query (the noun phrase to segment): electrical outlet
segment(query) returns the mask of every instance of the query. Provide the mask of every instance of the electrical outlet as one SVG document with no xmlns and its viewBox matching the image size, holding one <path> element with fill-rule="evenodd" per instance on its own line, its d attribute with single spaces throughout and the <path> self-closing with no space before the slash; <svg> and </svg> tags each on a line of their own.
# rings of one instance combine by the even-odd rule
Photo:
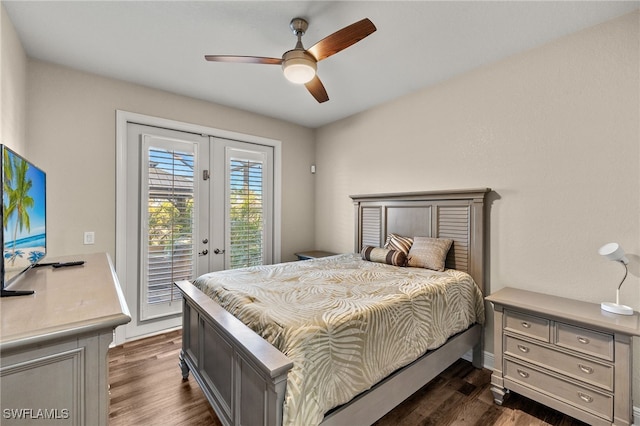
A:
<svg viewBox="0 0 640 426">
<path fill-rule="evenodd" d="M 84 244 L 87 245 L 91 245 L 95 243 L 95 232 L 91 231 L 88 231 L 84 232 Z"/>
</svg>

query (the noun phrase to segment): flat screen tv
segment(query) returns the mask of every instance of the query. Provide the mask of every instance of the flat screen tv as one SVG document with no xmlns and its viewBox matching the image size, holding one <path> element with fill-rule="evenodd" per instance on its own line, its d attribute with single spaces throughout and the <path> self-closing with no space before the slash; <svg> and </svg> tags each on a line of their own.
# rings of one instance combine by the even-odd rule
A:
<svg viewBox="0 0 640 426">
<path fill-rule="evenodd" d="M 46 175 L 44 171 L 4 145 L 0 145 L 2 153 L 2 230 L 0 239 L 3 249 L 2 278 L 2 297 L 34 294 L 32 290 L 11 290 L 7 288 L 18 279 L 22 274 L 37 264 L 45 257 L 47 249 L 46 216 Z"/>
</svg>

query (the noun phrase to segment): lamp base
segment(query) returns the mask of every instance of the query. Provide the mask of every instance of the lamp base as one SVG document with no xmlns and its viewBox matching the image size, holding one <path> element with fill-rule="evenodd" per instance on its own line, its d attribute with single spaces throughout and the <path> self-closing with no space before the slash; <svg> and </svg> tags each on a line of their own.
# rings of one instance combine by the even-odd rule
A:
<svg viewBox="0 0 640 426">
<path fill-rule="evenodd" d="M 623 315 L 633 315 L 634 311 L 631 307 L 610 302 L 601 302 L 601 308 L 602 310 L 616 314 Z"/>
</svg>

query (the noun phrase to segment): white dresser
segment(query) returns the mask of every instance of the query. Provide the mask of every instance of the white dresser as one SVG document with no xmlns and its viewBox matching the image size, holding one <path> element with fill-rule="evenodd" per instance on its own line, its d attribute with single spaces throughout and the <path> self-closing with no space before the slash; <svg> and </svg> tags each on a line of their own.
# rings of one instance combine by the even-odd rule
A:
<svg viewBox="0 0 640 426">
<path fill-rule="evenodd" d="M 130 322 L 130 315 L 108 254 L 78 255 L 72 259 L 85 260 L 85 265 L 54 269 L 49 266 L 31 269 L 11 289 L 36 290 L 34 295 L 2 298 L 0 302 L 1 327 L 0 332 L 0 424 L 5 425 L 107 425 L 109 409 L 107 352 L 116 326 Z"/>
<path fill-rule="evenodd" d="M 599 304 L 589 303 L 511 288 L 505 288 L 485 298 L 494 305 L 494 344 L 495 364 L 492 379 L 492 390 L 496 404 L 502 405 L 506 392 L 512 391 L 532 399 L 592 425 L 632 425 L 632 338 L 640 335 L 640 317 L 637 312 L 631 316 L 623 316 L 601 311 Z"/>
</svg>

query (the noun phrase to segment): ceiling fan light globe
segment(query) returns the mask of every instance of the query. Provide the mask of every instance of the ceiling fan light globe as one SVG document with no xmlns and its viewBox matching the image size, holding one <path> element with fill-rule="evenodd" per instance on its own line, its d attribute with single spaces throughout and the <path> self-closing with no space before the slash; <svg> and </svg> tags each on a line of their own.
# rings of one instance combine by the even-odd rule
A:
<svg viewBox="0 0 640 426">
<path fill-rule="evenodd" d="M 315 69 L 307 64 L 288 64 L 284 69 L 284 74 L 287 79 L 292 82 L 298 84 L 302 84 L 306 83 L 310 81 L 314 78 L 315 74 Z"/>
<path fill-rule="evenodd" d="M 315 77 L 317 68 L 316 61 L 309 57 L 309 56 L 305 51 L 293 50 L 284 54 L 282 66 L 285 77 L 290 81 L 297 84 L 303 84 L 309 82 Z"/>
</svg>

